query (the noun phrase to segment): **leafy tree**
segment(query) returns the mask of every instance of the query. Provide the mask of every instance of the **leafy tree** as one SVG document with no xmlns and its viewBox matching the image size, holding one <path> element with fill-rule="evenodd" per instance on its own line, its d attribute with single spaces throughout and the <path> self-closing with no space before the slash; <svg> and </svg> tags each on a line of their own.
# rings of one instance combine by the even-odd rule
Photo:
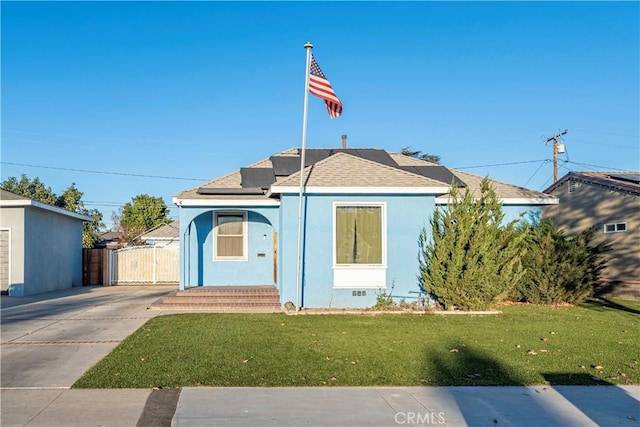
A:
<svg viewBox="0 0 640 427">
<path fill-rule="evenodd" d="M 46 187 L 37 176 L 32 180 L 29 179 L 26 174 L 22 174 L 19 180 L 15 177 L 10 177 L 1 183 L 1 187 L 5 190 L 15 194 L 20 195 L 39 202 L 57 207 L 58 198 L 50 187 Z"/>
<path fill-rule="evenodd" d="M 92 248 L 96 240 L 95 233 L 105 227 L 102 221 L 102 214 L 96 209 L 86 209 L 82 200 L 83 193 L 76 188 L 75 183 L 72 183 L 59 197 L 54 193 L 50 187 L 46 187 L 37 176 L 32 180 L 28 178 L 24 173 L 19 180 L 15 177 L 9 177 L 0 184 L 2 188 L 15 194 L 23 196 L 42 203 L 62 208 L 74 212 L 92 217 L 94 221 L 88 222 L 83 222 L 83 248 Z"/>
<path fill-rule="evenodd" d="M 422 151 L 415 151 L 410 149 L 410 147 L 403 147 L 401 153 L 402 154 L 411 157 L 437 164 L 440 164 L 440 156 L 432 154 L 426 153 L 423 154 Z"/>
<path fill-rule="evenodd" d="M 103 216 L 99 210 L 95 209 L 83 209 L 82 214 L 92 217 L 93 221 L 83 223 L 83 248 L 93 248 L 95 244 L 98 240 L 97 236 L 100 231 L 104 230 L 105 226 L 102 220 Z"/>
<path fill-rule="evenodd" d="M 482 181 L 480 194 L 476 197 L 467 189 L 462 197 L 458 188 L 452 185 L 451 202 L 443 209 L 436 209 L 431 220 L 431 241 L 425 228 L 420 235 L 421 254 L 420 261 L 420 282 L 423 290 L 434 295 L 439 303 L 446 309 L 483 310 L 505 299 L 515 286 L 523 279 L 525 272 L 520 260 L 524 248 L 523 241 L 526 234 L 517 232 L 517 220 L 503 225 L 504 216 L 500 202 L 488 179 Z"/>
<path fill-rule="evenodd" d="M 532 225 L 523 230 L 527 235 L 527 252 L 523 259 L 523 264 L 527 271 L 525 278 L 517 288 L 517 299 L 533 303 L 553 304 L 562 302 L 579 303 L 584 301 L 593 294 L 594 290 L 600 279 L 601 272 L 607 265 L 603 254 L 610 249 L 610 245 L 606 243 L 591 245 L 594 231 L 590 229 L 585 230 L 574 236 L 567 236 L 548 219 L 543 219 L 539 225 Z"/>
<path fill-rule="evenodd" d="M 172 221 L 168 218 L 169 210 L 161 197 L 152 196 L 145 194 L 141 194 L 132 198 L 132 202 L 127 202 L 119 212 L 112 215 L 114 222 L 119 230 L 123 241 L 136 244 L 140 242 L 139 238 L 141 234 L 150 229 L 159 225 L 171 222 Z"/>
<path fill-rule="evenodd" d="M 78 190 L 74 182 L 58 197 L 56 205 L 70 211 L 73 211 L 93 218 L 93 221 L 83 223 L 83 247 L 88 248 L 93 247 L 98 239 L 96 233 L 104 228 L 104 224 L 102 221 L 102 213 L 96 209 L 87 209 L 81 199 L 84 193 Z"/>
</svg>

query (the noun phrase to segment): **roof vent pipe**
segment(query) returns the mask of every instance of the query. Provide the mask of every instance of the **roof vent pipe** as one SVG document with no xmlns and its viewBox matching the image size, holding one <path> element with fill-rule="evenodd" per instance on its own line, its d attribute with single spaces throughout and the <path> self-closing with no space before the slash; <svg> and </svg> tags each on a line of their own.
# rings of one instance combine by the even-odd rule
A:
<svg viewBox="0 0 640 427">
<path fill-rule="evenodd" d="M 341 136 L 342 140 L 342 149 L 346 149 L 347 147 L 347 136 L 348 135 L 344 134 Z"/>
</svg>

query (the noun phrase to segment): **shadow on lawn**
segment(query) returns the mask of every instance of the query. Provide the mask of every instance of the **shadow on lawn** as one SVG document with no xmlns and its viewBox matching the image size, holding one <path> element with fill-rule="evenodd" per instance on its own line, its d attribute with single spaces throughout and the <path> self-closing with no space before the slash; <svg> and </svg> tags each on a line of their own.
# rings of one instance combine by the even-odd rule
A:
<svg viewBox="0 0 640 427">
<path fill-rule="evenodd" d="M 597 298 L 591 299 L 581 305 L 587 308 L 602 311 L 606 309 L 613 309 L 630 313 L 635 314 L 640 314 L 640 310 L 634 309 L 618 303 L 609 299 L 600 297 L 601 298 Z"/>
<path fill-rule="evenodd" d="M 435 380 L 429 383 L 440 386 L 483 386 L 524 385 L 525 381 L 509 368 L 496 360 L 491 356 L 468 346 L 454 344 L 446 347 L 450 351 L 444 354 L 438 353 L 430 355 L 425 366 L 423 377 Z"/>
</svg>

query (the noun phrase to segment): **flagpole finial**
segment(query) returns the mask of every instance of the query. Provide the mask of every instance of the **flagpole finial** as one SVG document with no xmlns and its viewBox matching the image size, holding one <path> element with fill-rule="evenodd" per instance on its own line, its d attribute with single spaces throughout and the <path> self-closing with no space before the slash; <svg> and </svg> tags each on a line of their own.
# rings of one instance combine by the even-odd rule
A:
<svg viewBox="0 0 640 427">
<path fill-rule="evenodd" d="M 307 42 L 304 46 L 305 49 L 311 49 L 313 48 L 313 44 L 312 44 L 309 42 Z"/>
</svg>

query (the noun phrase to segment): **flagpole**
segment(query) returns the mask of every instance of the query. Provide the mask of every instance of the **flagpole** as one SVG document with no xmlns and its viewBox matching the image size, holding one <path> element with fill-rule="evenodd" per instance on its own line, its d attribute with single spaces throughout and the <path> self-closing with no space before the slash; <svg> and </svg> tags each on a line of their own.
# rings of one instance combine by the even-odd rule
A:
<svg viewBox="0 0 640 427">
<path fill-rule="evenodd" d="M 296 274 L 296 311 L 299 312 L 301 307 L 301 296 L 302 250 L 302 214 L 303 204 L 304 182 L 305 155 L 306 145 L 307 123 L 308 100 L 309 84 L 309 78 L 311 58 L 311 50 L 313 46 L 309 41 L 303 46 L 306 50 L 306 60 L 305 83 L 303 120 L 302 139 L 300 157 L 300 180 L 299 195 L 298 218 L 298 234 L 297 251 Z"/>
</svg>

